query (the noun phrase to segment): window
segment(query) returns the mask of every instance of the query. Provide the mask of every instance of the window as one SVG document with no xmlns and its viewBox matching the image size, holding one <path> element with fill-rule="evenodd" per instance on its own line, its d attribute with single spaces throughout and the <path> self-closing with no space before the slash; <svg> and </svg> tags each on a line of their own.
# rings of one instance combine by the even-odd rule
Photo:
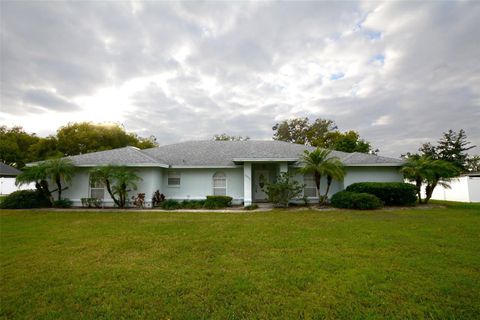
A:
<svg viewBox="0 0 480 320">
<path fill-rule="evenodd" d="M 304 192 L 304 196 L 307 197 L 315 197 L 317 196 L 317 192 L 316 187 L 314 176 L 313 174 L 305 174 L 304 177 L 304 185 L 305 183 Z"/>
<path fill-rule="evenodd" d="M 168 178 L 167 180 L 168 186 L 180 186 L 180 181 L 181 181 L 180 177 L 180 173 L 175 171 L 169 171 L 168 174 Z"/>
<path fill-rule="evenodd" d="M 94 198 L 96 199 L 103 200 L 105 196 L 105 186 L 102 182 L 96 181 L 98 182 L 92 182 L 91 180 L 90 185 L 90 198 Z"/>
<path fill-rule="evenodd" d="M 226 194 L 226 177 L 225 173 L 221 172 L 218 172 L 213 175 L 213 194 L 216 195 L 221 196 L 225 196 Z"/>
</svg>

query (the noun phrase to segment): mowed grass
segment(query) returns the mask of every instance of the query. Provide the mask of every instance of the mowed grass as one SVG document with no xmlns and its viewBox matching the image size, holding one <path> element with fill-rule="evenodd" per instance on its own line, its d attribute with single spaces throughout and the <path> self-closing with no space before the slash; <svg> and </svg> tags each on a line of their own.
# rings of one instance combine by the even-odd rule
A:
<svg viewBox="0 0 480 320">
<path fill-rule="evenodd" d="M 478 319 L 480 315 L 480 210 L 460 208 L 413 209 L 359 212 L 357 211 L 277 211 L 265 213 L 200 213 L 120 212 L 116 213 L 26 211 L 0 211 L 1 241 L 0 259 L 1 263 L 0 314 L 3 318 L 68 319 L 122 319 L 140 318 L 163 319 L 269 319 L 273 318 L 352 319 L 446 319 Z"/>
</svg>

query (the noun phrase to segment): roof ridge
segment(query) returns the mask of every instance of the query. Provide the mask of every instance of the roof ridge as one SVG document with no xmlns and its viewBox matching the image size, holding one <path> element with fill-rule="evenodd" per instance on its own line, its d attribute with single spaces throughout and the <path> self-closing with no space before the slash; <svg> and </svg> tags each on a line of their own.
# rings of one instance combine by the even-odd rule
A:
<svg viewBox="0 0 480 320">
<path fill-rule="evenodd" d="M 153 161 L 153 163 L 157 163 L 167 165 L 162 159 L 162 162 L 161 162 L 157 159 L 145 153 L 140 149 L 136 147 L 132 147 L 130 146 L 134 151 L 140 154 L 151 161 Z"/>
</svg>

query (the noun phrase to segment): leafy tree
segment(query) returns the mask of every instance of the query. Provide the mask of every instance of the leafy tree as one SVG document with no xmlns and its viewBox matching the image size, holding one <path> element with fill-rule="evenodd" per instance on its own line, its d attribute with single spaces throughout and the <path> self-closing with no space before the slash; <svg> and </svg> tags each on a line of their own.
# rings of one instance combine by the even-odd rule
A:
<svg viewBox="0 0 480 320">
<path fill-rule="evenodd" d="M 294 118 L 277 123 L 271 128 L 274 132 L 273 140 L 276 140 L 308 145 L 312 145 L 313 142 L 323 138 L 326 133 L 337 129 L 337 127 L 332 120 L 322 119 L 316 119 L 311 125 L 307 116 L 304 118 Z"/>
<path fill-rule="evenodd" d="M 216 141 L 246 141 L 250 140 L 250 137 L 246 136 L 245 137 L 241 136 L 237 136 L 229 135 L 225 133 L 221 133 L 223 134 L 218 134 L 214 135 L 213 140 Z"/>
<path fill-rule="evenodd" d="M 305 118 L 295 118 L 283 121 L 273 126 L 274 134 L 272 139 L 283 141 L 314 146 L 317 147 L 346 152 L 376 153 L 379 150 L 373 150 L 371 144 L 367 141 L 360 138 L 358 132 L 352 130 L 341 133 L 333 120 L 317 118 L 312 124 L 306 116 Z"/>
<path fill-rule="evenodd" d="M 302 161 L 304 167 L 300 168 L 300 172 L 304 174 L 308 174 L 313 173 L 317 191 L 317 193 L 319 196 L 319 204 L 321 205 L 325 203 L 327 193 L 324 197 L 320 193 L 320 185 L 322 176 L 330 176 L 332 179 L 336 177 L 343 177 L 344 173 L 344 169 L 343 165 L 339 159 L 335 157 L 330 157 L 331 150 L 321 149 L 317 148 L 316 150 L 310 152 L 306 149 L 301 159 L 301 163 Z"/>
<path fill-rule="evenodd" d="M 285 172 L 281 172 L 277 177 L 276 181 L 271 183 L 267 183 L 265 187 L 265 192 L 269 201 L 273 203 L 277 206 L 284 207 L 288 207 L 291 200 L 297 198 L 301 195 L 303 190 L 303 186 L 297 181 L 293 179 L 291 174 Z"/>
<path fill-rule="evenodd" d="M 124 166 L 108 165 L 95 168 L 91 171 L 91 176 L 92 182 L 100 182 L 104 184 L 110 196 L 118 207 L 123 208 L 126 206 L 128 193 L 129 191 L 138 189 L 136 183 L 142 179 L 131 169 Z"/>
<path fill-rule="evenodd" d="M 57 189 L 56 189 L 58 196 L 57 200 L 62 200 L 62 191 L 66 190 L 69 187 L 62 187 L 62 184 L 67 184 L 71 182 L 75 169 L 75 167 L 72 162 L 68 159 L 54 159 L 50 160 L 47 160 L 44 164 L 46 175 L 50 180 L 55 182 Z"/>
<path fill-rule="evenodd" d="M 423 154 L 432 158 L 432 159 L 443 160 L 451 163 L 464 172 L 467 170 L 467 162 L 468 156 L 467 151 L 475 147 L 476 146 L 469 146 L 471 143 L 467 141 L 467 137 L 465 132 L 462 128 L 458 133 L 451 129 L 448 131 L 443 133 L 443 137 L 438 140 L 438 144 L 435 146 L 430 143 L 423 144 L 419 150 Z"/>
<path fill-rule="evenodd" d="M 126 132 L 123 127 L 116 125 L 109 125 L 95 124 L 88 122 L 72 123 L 60 128 L 57 132 L 57 138 L 58 142 L 57 149 L 65 156 L 82 154 L 91 152 L 107 150 L 128 146 L 133 146 L 145 148 L 155 147 L 157 145 L 153 137 L 146 139 L 139 138 L 136 134 Z"/>
<path fill-rule="evenodd" d="M 28 151 L 30 147 L 40 140 L 35 134 L 28 134 L 20 127 L 16 126 L 9 129 L 5 126 L 0 126 L 0 161 L 4 163 L 21 169 L 28 161 L 34 161 Z"/>
<path fill-rule="evenodd" d="M 358 132 L 351 130 L 343 133 L 339 131 L 335 131 L 329 132 L 324 137 L 323 141 L 318 141 L 314 146 L 326 148 L 339 151 L 347 152 L 352 153 L 350 152 L 371 153 L 376 154 L 379 150 L 373 150 L 371 145 L 367 140 L 361 139 Z"/>
<path fill-rule="evenodd" d="M 467 171 L 474 172 L 480 172 L 480 155 L 477 155 L 467 158 L 466 163 L 466 167 Z"/>
</svg>

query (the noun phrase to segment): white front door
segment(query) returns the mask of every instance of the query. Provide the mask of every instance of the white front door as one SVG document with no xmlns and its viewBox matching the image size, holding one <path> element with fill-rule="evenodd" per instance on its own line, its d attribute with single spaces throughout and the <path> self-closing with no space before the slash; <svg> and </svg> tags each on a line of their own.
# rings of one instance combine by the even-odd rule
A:
<svg viewBox="0 0 480 320">
<path fill-rule="evenodd" d="M 268 170 L 257 170 L 256 172 L 255 170 L 254 189 L 254 195 L 255 195 L 254 199 L 257 200 L 266 200 L 267 198 L 266 194 L 263 189 L 269 181 L 269 174 Z"/>
</svg>

